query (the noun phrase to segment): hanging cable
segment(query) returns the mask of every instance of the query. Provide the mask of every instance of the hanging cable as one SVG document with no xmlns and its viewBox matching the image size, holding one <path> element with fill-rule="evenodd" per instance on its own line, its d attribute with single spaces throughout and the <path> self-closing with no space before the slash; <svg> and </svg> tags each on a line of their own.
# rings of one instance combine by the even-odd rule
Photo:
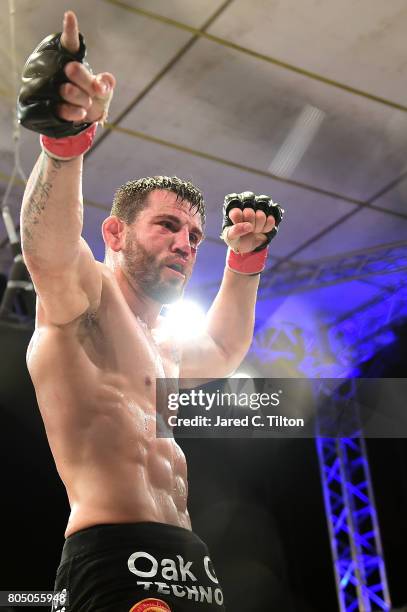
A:
<svg viewBox="0 0 407 612">
<path fill-rule="evenodd" d="M 20 138 L 21 132 L 17 117 L 17 111 L 15 103 L 13 109 L 13 133 L 14 155 L 14 164 L 12 173 L 10 177 L 2 200 L 1 207 L 2 213 L 4 217 L 4 209 L 7 208 L 7 203 L 16 175 L 21 177 L 25 184 L 28 181 L 21 165 L 20 154 Z M 15 7 L 14 0 L 9 0 L 9 19 L 10 41 L 13 87 L 14 99 L 17 99 L 18 85 L 18 74 L 16 51 L 15 28 Z"/>
<path fill-rule="evenodd" d="M 0 302 L 0 320 L 12 320 L 18 318 L 34 319 L 35 305 L 34 288 L 32 283 L 22 255 L 20 239 L 14 223 L 10 209 L 7 205 L 8 199 L 16 177 L 20 176 L 26 185 L 27 180 L 20 161 L 20 126 L 18 122 L 16 105 L 13 107 L 13 127 L 14 161 L 13 170 L 8 182 L 0 207 L 13 258 L 13 263 L 5 291 Z M 9 0 L 10 43 L 14 99 L 17 99 L 18 85 L 15 30 L 15 9 L 14 0 Z"/>
</svg>

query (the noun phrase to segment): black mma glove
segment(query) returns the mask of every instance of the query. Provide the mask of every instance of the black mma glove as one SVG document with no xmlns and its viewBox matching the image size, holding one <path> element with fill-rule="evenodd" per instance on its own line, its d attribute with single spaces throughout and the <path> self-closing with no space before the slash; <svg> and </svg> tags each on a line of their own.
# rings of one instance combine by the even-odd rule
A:
<svg viewBox="0 0 407 612">
<path fill-rule="evenodd" d="M 76 135 L 88 128 L 92 123 L 76 123 L 59 118 L 56 113 L 57 107 L 63 100 L 59 93 L 60 86 L 69 81 L 64 72 L 64 67 L 68 62 L 75 61 L 82 63 L 90 71 L 89 65 L 84 61 L 86 54 L 86 48 L 83 37 L 79 33 L 80 45 L 78 52 L 72 53 L 61 46 L 60 40 L 62 33 L 58 33 L 47 37 L 40 43 L 27 60 L 23 70 L 22 77 L 23 84 L 18 97 L 17 106 L 18 121 L 26 128 L 52 138 L 62 138 Z"/>
<path fill-rule="evenodd" d="M 234 224 L 229 217 L 230 212 L 234 207 L 243 210 L 247 208 L 251 208 L 255 211 L 260 210 L 264 212 L 267 217 L 271 215 L 275 220 L 275 225 L 272 230 L 266 233 L 266 241 L 261 245 L 254 249 L 253 252 L 257 252 L 265 249 L 278 232 L 278 227 L 284 215 L 284 211 L 280 205 L 273 202 L 269 196 L 265 195 L 256 196 L 251 192 L 243 192 L 239 194 L 233 193 L 225 196 L 223 208 L 223 218 L 222 233 L 221 237 L 228 243 L 225 230 Z"/>
</svg>

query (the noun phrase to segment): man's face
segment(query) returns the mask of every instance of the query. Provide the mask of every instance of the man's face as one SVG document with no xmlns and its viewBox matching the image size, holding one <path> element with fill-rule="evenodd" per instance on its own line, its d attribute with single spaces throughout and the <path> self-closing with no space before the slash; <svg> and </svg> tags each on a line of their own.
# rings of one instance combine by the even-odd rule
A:
<svg viewBox="0 0 407 612">
<path fill-rule="evenodd" d="M 177 200 L 176 193 L 164 190 L 155 190 L 148 195 L 147 206 L 139 213 L 132 225 L 128 226 L 124 247 L 122 251 L 123 261 L 122 266 L 130 281 L 134 281 L 147 296 L 163 304 L 172 302 L 181 297 L 192 272 L 196 257 L 197 248 L 203 236 L 200 214 L 190 210 L 189 202 Z"/>
</svg>

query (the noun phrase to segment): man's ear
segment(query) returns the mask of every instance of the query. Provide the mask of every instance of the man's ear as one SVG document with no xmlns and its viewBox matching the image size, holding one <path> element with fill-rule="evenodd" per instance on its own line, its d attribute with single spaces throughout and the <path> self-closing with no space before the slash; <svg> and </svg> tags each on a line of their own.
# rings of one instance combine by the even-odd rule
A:
<svg viewBox="0 0 407 612">
<path fill-rule="evenodd" d="M 126 223 L 113 214 L 106 219 L 104 221 L 102 225 L 102 232 L 103 238 L 107 248 L 110 248 L 113 252 L 118 252 L 123 249 L 126 233 Z"/>
</svg>

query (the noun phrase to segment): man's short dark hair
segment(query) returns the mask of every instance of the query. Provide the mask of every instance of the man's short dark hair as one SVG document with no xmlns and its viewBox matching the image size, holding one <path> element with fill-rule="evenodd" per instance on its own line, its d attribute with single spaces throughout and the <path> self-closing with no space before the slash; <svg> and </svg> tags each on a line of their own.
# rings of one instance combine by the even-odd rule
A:
<svg viewBox="0 0 407 612">
<path fill-rule="evenodd" d="M 162 189 L 173 192 L 177 195 L 177 199 L 187 201 L 190 205 L 190 210 L 198 212 L 201 216 L 202 226 L 204 226 L 205 220 L 205 205 L 202 192 L 189 181 L 183 181 L 177 177 L 157 176 L 153 176 L 130 181 L 119 187 L 115 194 L 111 211 L 111 215 L 115 215 L 127 224 L 131 224 L 135 219 L 139 212 L 145 208 L 147 204 L 147 197 L 149 193 L 155 190 Z"/>
</svg>

